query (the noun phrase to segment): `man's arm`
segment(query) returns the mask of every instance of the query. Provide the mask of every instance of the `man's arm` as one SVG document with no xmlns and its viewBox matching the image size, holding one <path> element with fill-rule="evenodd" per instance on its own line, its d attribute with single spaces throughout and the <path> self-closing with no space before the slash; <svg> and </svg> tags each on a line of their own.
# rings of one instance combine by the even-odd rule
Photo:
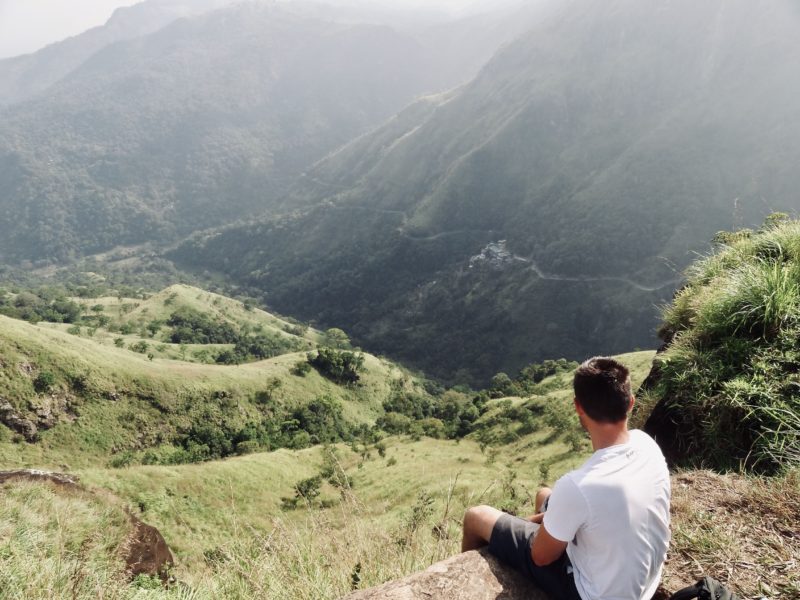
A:
<svg viewBox="0 0 800 600">
<path fill-rule="evenodd" d="M 529 521 L 536 524 L 541 524 L 543 521 L 544 513 L 539 512 L 533 515 L 528 518 Z"/>
<path fill-rule="evenodd" d="M 535 535 L 531 549 L 532 560 L 536 566 L 542 567 L 550 564 L 557 560 L 564 552 L 568 544 L 553 537 L 549 534 L 542 523 Z M 543 516 L 543 514 L 535 515 L 532 519 L 538 516 Z"/>
</svg>

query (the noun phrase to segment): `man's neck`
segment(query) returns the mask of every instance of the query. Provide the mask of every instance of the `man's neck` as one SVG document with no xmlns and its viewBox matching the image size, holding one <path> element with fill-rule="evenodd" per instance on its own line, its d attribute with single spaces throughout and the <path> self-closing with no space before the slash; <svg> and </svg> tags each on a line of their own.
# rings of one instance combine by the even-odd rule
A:
<svg viewBox="0 0 800 600">
<path fill-rule="evenodd" d="M 610 447 L 627 443 L 630 438 L 626 420 L 620 423 L 609 424 L 605 423 L 594 423 L 589 427 L 589 431 L 594 451 L 600 450 Z"/>
</svg>

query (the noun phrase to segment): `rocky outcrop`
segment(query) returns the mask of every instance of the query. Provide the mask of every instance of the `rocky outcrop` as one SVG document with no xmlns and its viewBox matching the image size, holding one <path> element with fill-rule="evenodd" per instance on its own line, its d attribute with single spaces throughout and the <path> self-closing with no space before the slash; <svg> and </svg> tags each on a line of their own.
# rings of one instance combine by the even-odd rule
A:
<svg viewBox="0 0 800 600">
<path fill-rule="evenodd" d="M 26 441 L 33 442 L 37 440 L 38 436 L 38 428 L 31 420 L 23 416 L 15 410 L 11 403 L 4 399 L 0 399 L 0 422 L 13 431 L 23 436 Z"/>
<path fill-rule="evenodd" d="M 132 579 L 141 574 L 158 576 L 165 584 L 169 582 L 171 577 L 170 572 L 174 563 L 174 559 L 166 542 L 159 530 L 141 521 L 136 516 L 131 516 L 133 529 L 127 543 L 123 555 L 128 573 Z"/>
<path fill-rule="evenodd" d="M 518 572 L 501 564 L 484 550 L 463 553 L 433 565 L 424 571 L 384 585 L 350 594 L 341 600 L 542 600 L 549 600 L 549 597 Z"/>
</svg>

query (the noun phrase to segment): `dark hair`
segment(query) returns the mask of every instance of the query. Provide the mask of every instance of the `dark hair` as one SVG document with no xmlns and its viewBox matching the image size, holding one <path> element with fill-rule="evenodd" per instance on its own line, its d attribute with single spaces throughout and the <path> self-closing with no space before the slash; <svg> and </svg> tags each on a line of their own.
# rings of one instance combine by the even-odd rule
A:
<svg viewBox="0 0 800 600">
<path fill-rule="evenodd" d="M 576 398 L 587 415 L 597 422 L 610 423 L 616 423 L 626 418 L 631 396 L 631 387 L 628 368 L 616 360 L 608 357 L 593 357 L 586 361 L 577 368 L 574 376 L 573 387 Z"/>
</svg>

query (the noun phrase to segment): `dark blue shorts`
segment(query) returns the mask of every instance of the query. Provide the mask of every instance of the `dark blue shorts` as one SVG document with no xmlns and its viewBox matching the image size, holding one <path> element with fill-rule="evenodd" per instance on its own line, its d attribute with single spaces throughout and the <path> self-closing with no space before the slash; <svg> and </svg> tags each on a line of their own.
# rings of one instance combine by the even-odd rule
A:
<svg viewBox="0 0 800 600">
<path fill-rule="evenodd" d="M 571 564 L 565 552 L 556 562 L 543 567 L 535 566 L 531 554 L 531 545 L 538 526 L 526 520 L 503 513 L 499 518 L 492 530 L 488 551 L 502 562 L 509 565 L 530 577 L 538 587 L 547 593 L 555 600 L 581 600 L 574 583 Z"/>
</svg>

